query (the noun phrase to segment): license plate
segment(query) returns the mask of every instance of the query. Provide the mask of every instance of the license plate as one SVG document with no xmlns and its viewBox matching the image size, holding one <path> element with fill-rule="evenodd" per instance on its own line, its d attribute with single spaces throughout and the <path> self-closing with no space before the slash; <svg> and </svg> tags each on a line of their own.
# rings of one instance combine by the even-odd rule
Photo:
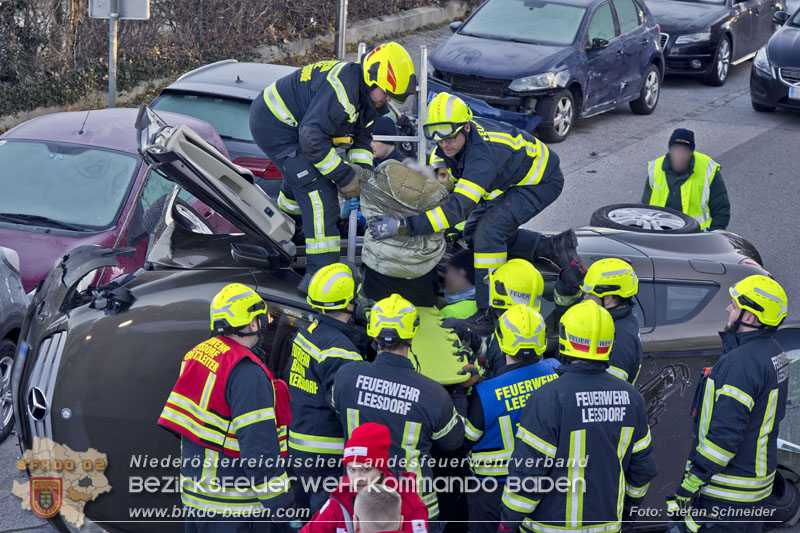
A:
<svg viewBox="0 0 800 533">
<path fill-rule="evenodd" d="M 800 100 L 800 88 L 796 87 L 790 87 L 789 90 L 789 98 L 791 99 Z"/>
</svg>

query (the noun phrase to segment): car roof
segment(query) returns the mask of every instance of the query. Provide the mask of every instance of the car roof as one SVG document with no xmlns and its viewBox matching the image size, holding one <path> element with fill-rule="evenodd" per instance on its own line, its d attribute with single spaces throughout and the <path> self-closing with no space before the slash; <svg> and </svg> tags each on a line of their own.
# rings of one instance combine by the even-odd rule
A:
<svg viewBox="0 0 800 533">
<path fill-rule="evenodd" d="M 139 109 L 125 108 L 54 113 L 40 116 L 16 126 L 1 136 L 5 139 L 23 139 L 70 143 L 94 146 L 123 152 L 138 153 L 138 144 L 134 125 Z M 195 118 L 175 113 L 159 112 L 163 119 L 171 125 L 179 124 L 186 125 L 227 156 L 228 152 L 219 136 L 212 126 L 206 122 Z"/>
<path fill-rule="evenodd" d="M 279 79 L 297 70 L 297 67 L 262 63 L 242 62 L 230 59 L 203 66 L 185 74 L 165 88 L 162 93 L 171 92 L 191 92 L 245 99 L 251 101 L 257 97 L 266 86 Z"/>
</svg>

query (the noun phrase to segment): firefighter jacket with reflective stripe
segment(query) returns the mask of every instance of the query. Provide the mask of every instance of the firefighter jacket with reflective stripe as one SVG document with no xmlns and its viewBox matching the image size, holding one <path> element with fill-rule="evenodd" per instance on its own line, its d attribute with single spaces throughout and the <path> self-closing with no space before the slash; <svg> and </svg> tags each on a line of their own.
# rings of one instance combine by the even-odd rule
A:
<svg viewBox="0 0 800 533">
<path fill-rule="evenodd" d="M 740 334 L 722 333 L 723 355 L 700 383 L 695 397 L 693 446 L 689 458 L 688 470 L 706 483 L 699 491 L 703 497 L 747 504 L 761 501 L 770 494 L 777 464 L 777 442 L 779 425 L 785 414 L 788 388 L 789 360 L 770 332 L 762 330 Z"/>
<path fill-rule="evenodd" d="M 448 158 L 440 149 L 436 152 L 443 160 L 449 171 L 457 181 L 454 192 L 446 203 L 415 216 L 406 219 L 409 234 L 414 235 L 441 231 L 454 226 L 467 218 L 470 213 L 480 201 L 498 198 L 512 186 L 536 186 L 559 169 L 559 157 L 543 143 L 528 133 L 504 123 L 482 118 L 470 121 L 471 128 L 464 147 L 454 158 Z"/>
<path fill-rule="evenodd" d="M 502 501 L 501 518 L 506 527 L 521 527 L 523 531 L 549 532 L 566 530 L 585 533 L 619 531 L 625 497 L 639 500 L 645 496 L 650 482 L 657 474 L 644 398 L 632 385 L 606 372 L 604 363 L 581 362 L 559 366 L 559 378 L 540 387 L 522 414 Z M 562 489 L 556 490 L 546 481 L 532 482 L 538 475 L 562 484 Z"/>
<path fill-rule="evenodd" d="M 353 137 L 353 143 L 347 151 L 349 161 L 371 169 L 373 162 L 371 147 L 373 123 L 379 115 L 369 96 L 369 90 L 364 81 L 360 63 L 341 62 L 333 60 L 310 64 L 275 82 L 264 90 L 263 97 L 273 115 L 287 127 L 297 129 L 300 147 L 307 158 L 323 176 L 333 181 L 341 188 L 352 180 L 354 172 L 337 153 L 332 140 L 338 137 Z M 270 154 L 275 158 L 286 154 Z"/>
<path fill-rule="evenodd" d="M 390 462 L 417 475 L 421 496 L 428 508 L 429 518 L 433 519 L 439 515 L 437 496 L 432 487 L 431 450 L 434 446 L 443 451 L 452 451 L 461 447 L 464 436 L 464 426 L 462 418 L 457 414 L 452 399 L 442 385 L 418 373 L 407 357 L 387 352 L 379 353 L 373 363 L 355 362 L 342 366 L 337 373 L 334 384 L 333 403 L 349 436 L 355 427 L 368 422 L 380 423 L 387 426 L 391 432 Z"/>
<path fill-rule="evenodd" d="M 357 494 L 347 476 L 343 476 L 339 485 L 330 495 L 329 499 L 325 504 L 301 530 L 301 533 L 354 533 L 353 516 L 355 499 Z M 397 491 L 401 498 L 402 533 L 426 533 L 428 516 L 427 508 L 416 491 L 417 480 L 415 474 L 398 470 L 395 476 L 390 470 L 384 474 L 384 485 Z"/>
<path fill-rule="evenodd" d="M 247 355 L 250 351 L 227 338 L 215 338 L 202 344 L 189 353 L 190 358 L 184 361 L 182 373 L 158 423 L 181 436 L 181 498 L 185 506 L 208 511 L 252 512 L 264 506 L 274 510 L 291 504 L 288 478 L 284 468 L 276 423 L 276 395 L 269 374 L 258 359 Z M 217 363 L 216 373 L 205 373 L 218 378 L 212 381 L 207 410 L 200 409 L 204 399 L 192 392 L 191 379 L 202 378 L 202 372 L 195 366 Z M 223 449 L 218 443 L 222 423 L 228 430 Z M 277 403 L 286 402 L 286 397 L 278 395 Z M 208 392 L 206 385 L 193 389 Z"/>
<path fill-rule="evenodd" d="M 693 169 L 690 176 L 680 185 L 681 211 L 697 220 L 702 230 L 708 230 L 712 224 L 713 215 L 710 205 L 713 184 L 720 170 L 720 165 L 708 156 L 699 152 L 694 152 L 693 161 Z M 648 163 L 648 185 L 651 191 L 648 203 L 655 206 L 666 207 L 670 194 L 667 175 L 664 168 L 665 156 Z M 727 221 L 722 227 L 727 226 Z"/>
<path fill-rule="evenodd" d="M 305 329 L 298 331 L 294 340 L 290 362 L 289 385 L 292 397 L 292 422 L 289 428 L 288 446 L 293 455 L 314 454 L 341 455 L 344 447 L 344 437 L 341 423 L 330 403 L 334 377 L 341 366 L 351 361 L 363 361 L 361 353 L 364 346 L 357 348 L 352 339 L 359 337 L 356 328 L 324 315 L 318 315 L 317 319 Z"/>
<path fill-rule="evenodd" d="M 470 465 L 473 473 L 478 476 L 504 477 L 508 475 L 508 464 L 514 449 L 514 436 L 523 410 L 531 395 L 544 384 L 558 377 L 556 370 L 560 363 L 551 358 L 535 362 L 519 362 L 505 367 L 498 376 L 480 383 L 474 387 L 470 396 L 468 418 L 465 422 L 465 435 L 468 440 L 474 442 L 470 456 Z"/>
<path fill-rule="evenodd" d="M 232 457 L 239 457 L 241 452 L 237 433 L 239 429 L 264 420 L 275 425 L 281 453 L 286 456 L 286 431 L 291 419 L 288 389 L 283 381 L 275 379 L 260 359 L 250 350 L 229 337 L 217 336 L 197 345 L 184 356 L 179 377 L 169 396 L 157 424 L 178 435 L 182 435 L 199 444 Z M 225 397 L 225 393 L 230 374 L 239 362 L 246 359 L 258 365 L 267 376 L 272 398 L 271 406 L 256 407 L 251 411 L 234 416 Z"/>
</svg>

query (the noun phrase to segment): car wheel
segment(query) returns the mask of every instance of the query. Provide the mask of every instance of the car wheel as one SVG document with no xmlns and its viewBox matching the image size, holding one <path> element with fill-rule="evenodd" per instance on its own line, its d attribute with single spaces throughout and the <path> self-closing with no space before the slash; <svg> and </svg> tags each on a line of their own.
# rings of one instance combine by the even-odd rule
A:
<svg viewBox="0 0 800 533">
<path fill-rule="evenodd" d="M 679 234 L 700 233 L 699 223 L 693 218 L 679 211 L 667 208 L 640 204 L 613 204 L 596 210 L 591 217 L 590 225 L 600 227 L 644 233 L 658 233 Z"/>
<path fill-rule="evenodd" d="M 14 424 L 14 419 L 13 404 L 11 386 L 11 376 L 14 358 L 16 353 L 16 343 L 7 339 L 0 341 L 0 443 L 12 432 Z"/>
<path fill-rule="evenodd" d="M 706 84 L 714 86 L 723 86 L 727 78 L 731 64 L 732 52 L 730 37 L 724 36 L 719 43 L 715 57 L 714 64 L 711 71 L 704 80 Z"/>
<path fill-rule="evenodd" d="M 656 66 L 651 64 L 645 72 L 643 84 L 639 98 L 629 103 L 632 110 L 635 114 L 644 115 L 649 115 L 655 110 L 660 96 L 660 71 Z"/>
<path fill-rule="evenodd" d="M 758 112 L 774 112 L 776 108 L 773 106 L 766 105 L 760 104 L 756 102 L 751 99 L 751 103 L 754 110 Z"/>
<path fill-rule="evenodd" d="M 537 109 L 537 113 L 544 119 L 537 129 L 538 136 L 543 140 L 550 143 L 557 143 L 563 141 L 569 135 L 576 116 L 576 110 L 573 94 L 568 90 L 564 90 L 553 97 L 544 100 L 541 106 Z"/>
</svg>

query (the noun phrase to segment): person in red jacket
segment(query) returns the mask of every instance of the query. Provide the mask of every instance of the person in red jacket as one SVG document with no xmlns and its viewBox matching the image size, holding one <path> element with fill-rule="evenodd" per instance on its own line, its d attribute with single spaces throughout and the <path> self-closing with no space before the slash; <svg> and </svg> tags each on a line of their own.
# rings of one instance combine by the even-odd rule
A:
<svg viewBox="0 0 800 533">
<path fill-rule="evenodd" d="M 391 472 L 388 468 L 389 449 L 391 444 L 391 436 L 388 426 L 375 423 L 366 423 L 355 428 L 345 446 L 343 460 L 347 474 L 341 478 L 339 486 L 331 493 L 329 499 L 316 515 L 302 528 L 301 533 L 334 533 L 338 531 L 355 532 L 353 521 L 354 509 L 354 502 L 359 490 L 371 486 L 382 485 L 399 493 L 402 501 L 401 509 L 403 521 L 401 530 L 405 533 L 427 533 L 428 529 L 427 523 L 428 515 L 427 508 L 417 492 L 417 482 L 415 474 L 403 471 Z"/>
</svg>

